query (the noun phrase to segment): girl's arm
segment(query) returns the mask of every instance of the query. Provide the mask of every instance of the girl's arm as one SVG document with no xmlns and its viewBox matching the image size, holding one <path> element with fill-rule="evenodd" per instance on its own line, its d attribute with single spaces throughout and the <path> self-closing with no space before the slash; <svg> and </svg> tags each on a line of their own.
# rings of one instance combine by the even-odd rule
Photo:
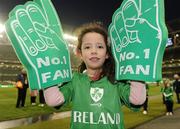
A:
<svg viewBox="0 0 180 129">
<path fill-rule="evenodd" d="M 56 86 L 52 87 L 51 87 L 44 90 L 44 97 L 47 105 L 53 107 L 58 106 L 63 104 L 65 100 L 63 95 L 61 91 L 58 90 L 60 89 Z"/>
<path fill-rule="evenodd" d="M 130 103 L 132 103 L 134 105 L 141 105 L 145 102 L 146 98 L 146 90 L 145 83 L 135 81 L 131 81 L 130 84 L 131 84 L 130 89 L 130 98 L 129 96 Z"/>
<path fill-rule="evenodd" d="M 172 96 L 174 94 L 172 93 L 166 94 L 164 91 L 163 95 L 166 97 Z"/>
</svg>

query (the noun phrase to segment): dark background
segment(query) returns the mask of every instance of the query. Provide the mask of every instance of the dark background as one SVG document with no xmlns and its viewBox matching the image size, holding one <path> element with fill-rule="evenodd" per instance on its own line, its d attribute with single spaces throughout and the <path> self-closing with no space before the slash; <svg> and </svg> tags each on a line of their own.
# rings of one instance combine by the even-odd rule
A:
<svg viewBox="0 0 180 129">
<path fill-rule="evenodd" d="M 74 27 L 76 27 L 82 24 L 89 22 L 96 21 L 100 21 L 107 25 L 111 22 L 111 17 L 115 10 L 119 7 L 122 2 L 122 0 L 52 0 L 57 11 L 60 17 L 62 24 L 65 24 Z M 180 8 L 179 0 L 165 0 L 165 15 L 166 21 L 170 21 L 175 19 L 180 18 L 179 8 Z M 3 22 L 7 20 L 8 14 L 15 6 L 20 4 L 24 4 L 27 0 L 1 0 L 0 3 L 0 21 Z M 147 0 L 148 3 L 149 0 Z"/>
</svg>

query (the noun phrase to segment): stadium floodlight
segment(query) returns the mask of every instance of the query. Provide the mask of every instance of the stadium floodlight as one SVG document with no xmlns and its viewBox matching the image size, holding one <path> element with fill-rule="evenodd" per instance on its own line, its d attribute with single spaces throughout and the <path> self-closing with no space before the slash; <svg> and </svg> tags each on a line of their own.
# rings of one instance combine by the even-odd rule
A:
<svg viewBox="0 0 180 129">
<path fill-rule="evenodd" d="M 3 36 L 4 35 L 0 34 L 0 38 L 3 38 Z"/>
<path fill-rule="evenodd" d="M 63 35 L 65 40 L 77 41 L 77 37 L 76 36 L 68 35 L 70 34 L 65 34 Z"/>
<path fill-rule="evenodd" d="M 5 26 L 4 25 L 0 23 L 0 33 L 4 32 L 5 30 Z"/>
<path fill-rule="evenodd" d="M 174 36 L 179 37 L 179 34 L 178 33 Z"/>
</svg>

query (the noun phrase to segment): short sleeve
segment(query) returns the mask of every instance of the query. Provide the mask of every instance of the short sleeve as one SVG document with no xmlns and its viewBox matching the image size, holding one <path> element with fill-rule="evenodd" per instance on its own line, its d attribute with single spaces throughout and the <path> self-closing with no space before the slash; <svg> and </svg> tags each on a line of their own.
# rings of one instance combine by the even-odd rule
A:
<svg viewBox="0 0 180 129">
<path fill-rule="evenodd" d="M 73 90 L 72 86 L 72 82 L 69 82 L 60 87 L 60 91 L 61 91 L 64 97 L 65 101 L 65 103 L 69 103 L 72 99 L 72 88 Z"/>
<path fill-rule="evenodd" d="M 77 72 L 73 73 L 73 76 L 71 81 L 67 83 L 64 84 L 59 88 L 62 93 L 63 94 L 65 99 L 65 103 L 67 103 L 71 102 L 74 95 L 74 90 L 73 90 L 75 85 L 74 84 L 76 83 L 76 79 L 77 73 L 75 73 Z"/>
</svg>

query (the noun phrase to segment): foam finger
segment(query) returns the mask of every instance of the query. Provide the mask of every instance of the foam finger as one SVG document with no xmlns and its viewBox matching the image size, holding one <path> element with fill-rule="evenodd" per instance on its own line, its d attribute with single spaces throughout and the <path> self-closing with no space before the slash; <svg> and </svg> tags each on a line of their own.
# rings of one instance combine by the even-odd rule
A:
<svg viewBox="0 0 180 129">
<path fill-rule="evenodd" d="M 133 1 L 131 1 L 127 2 L 123 7 L 122 10 L 122 14 L 125 20 L 125 24 L 130 27 L 135 25 L 135 23 L 138 18 L 140 14 L 139 13 L 141 12 L 139 12 L 137 4 Z"/>
<path fill-rule="evenodd" d="M 10 19 L 10 17 L 14 17 L 16 13 L 16 11 L 20 9 L 20 8 L 24 8 L 23 5 L 17 5 L 16 7 L 11 10 L 8 16 Z"/>
<path fill-rule="evenodd" d="M 59 17 L 51 1 L 52 0 L 35 0 L 33 1 L 37 3 L 42 7 L 43 13 L 44 13 L 46 18 L 48 22 L 48 26 L 59 35 L 62 37 L 60 38 L 63 38 L 63 34 L 62 36 L 63 32 L 62 27 L 60 22 Z"/>
<path fill-rule="evenodd" d="M 33 25 L 33 22 L 28 13 L 25 9 L 20 9 L 16 12 L 16 16 L 19 22 L 19 23 L 22 27 L 25 33 L 26 33 L 28 37 L 31 41 L 28 45 L 32 46 L 33 45 L 37 47 L 37 49 L 41 51 L 42 50 L 46 49 L 46 46 L 40 38 L 36 32 Z"/>
<path fill-rule="evenodd" d="M 37 23 L 41 24 L 45 26 L 47 26 L 47 24 L 48 24 L 42 11 L 41 10 L 39 5 L 33 2 L 28 2 L 26 6 L 26 10 L 27 10 L 30 17 L 33 22 L 33 23 Z"/>
<path fill-rule="evenodd" d="M 38 53 L 37 49 L 34 45 L 29 37 L 25 32 L 18 21 L 17 20 L 11 23 L 11 28 L 20 45 L 23 51 L 26 53 L 25 51 L 26 51 L 32 56 L 36 56 Z"/>
<path fill-rule="evenodd" d="M 109 27 L 109 31 L 112 45 L 113 45 L 114 50 L 117 50 L 115 51 L 120 52 L 122 48 L 121 46 L 121 42 L 119 37 L 115 29 L 114 25 L 111 24 Z"/>
<path fill-rule="evenodd" d="M 121 41 L 122 46 L 126 46 L 129 42 L 129 38 L 126 28 L 124 20 L 125 21 L 123 14 L 122 16 L 122 12 L 118 12 L 118 14 L 117 12 L 114 18 L 114 22 L 115 30 L 117 30 L 117 34 L 118 34 Z"/>
</svg>

